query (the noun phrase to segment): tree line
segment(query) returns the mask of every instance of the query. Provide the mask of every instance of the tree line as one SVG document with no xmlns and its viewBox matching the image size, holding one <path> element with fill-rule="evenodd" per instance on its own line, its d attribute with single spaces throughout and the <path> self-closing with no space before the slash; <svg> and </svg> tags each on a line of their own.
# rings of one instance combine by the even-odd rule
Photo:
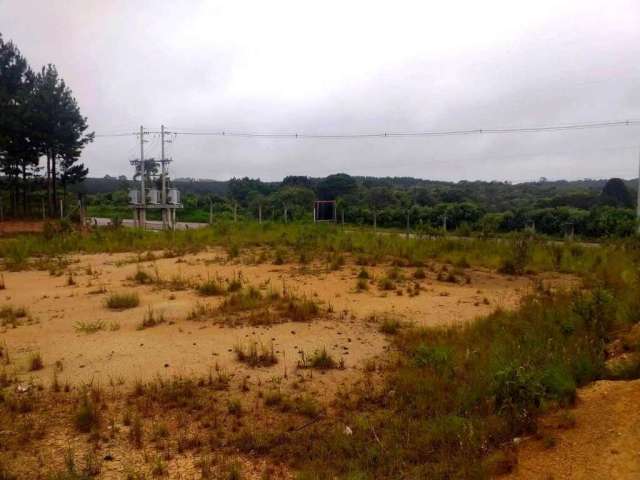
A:
<svg viewBox="0 0 640 480">
<path fill-rule="evenodd" d="M 79 160 L 82 150 L 95 136 L 88 132 L 87 118 L 83 117 L 76 100 L 54 65 L 49 64 L 36 71 L 31 68 L 26 59 L 13 42 L 4 40 L 0 32 L 0 166 L 2 193 L 0 199 L 6 206 L 4 212 L 14 216 L 28 216 L 32 214 L 31 200 L 42 200 L 47 215 L 52 216 L 58 215 L 59 199 L 65 197 L 68 187 L 81 181 L 87 176 L 88 170 Z"/>
<path fill-rule="evenodd" d="M 263 182 L 259 179 L 234 178 L 226 182 L 177 180 L 173 185 L 183 191 L 184 210 L 177 212 L 180 220 L 207 222 L 211 213 L 214 220 L 257 219 L 280 221 L 312 221 L 313 203 L 315 199 L 336 200 L 338 222 L 354 224 L 437 233 L 456 231 L 461 234 L 477 233 L 492 234 L 528 229 L 554 236 L 575 234 L 586 237 L 625 236 L 634 234 L 637 224 L 634 207 L 635 192 L 630 189 L 631 182 L 618 179 L 550 182 L 546 180 L 517 184 L 505 182 L 441 182 L 404 178 L 353 177 L 345 174 L 337 174 L 322 178 L 295 176 L 286 177 L 280 182 Z M 90 212 L 97 216 L 128 215 L 126 189 L 131 185 L 124 177 L 92 180 L 86 184 L 96 188 L 90 198 Z"/>
</svg>

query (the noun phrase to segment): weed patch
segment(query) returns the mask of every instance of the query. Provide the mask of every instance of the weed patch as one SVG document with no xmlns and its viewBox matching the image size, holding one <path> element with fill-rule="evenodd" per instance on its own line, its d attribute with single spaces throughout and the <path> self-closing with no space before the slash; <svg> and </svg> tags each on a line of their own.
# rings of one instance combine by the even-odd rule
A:
<svg viewBox="0 0 640 480">
<path fill-rule="evenodd" d="M 106 300 L 106 305 L 109 309 L 118 310 L 122 310 L 127 309 L 134 308 L 138 306 L 140 302 L 138 294 L 135 291 L 130 293 L 114 293 L 108 296 Z"/>
</svg>

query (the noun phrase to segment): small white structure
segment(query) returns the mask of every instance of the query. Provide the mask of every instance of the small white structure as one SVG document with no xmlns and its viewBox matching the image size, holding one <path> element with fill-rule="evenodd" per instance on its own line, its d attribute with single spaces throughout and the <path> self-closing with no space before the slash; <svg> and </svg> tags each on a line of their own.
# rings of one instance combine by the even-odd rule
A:
<svg viewBox="0 0 640 480">
<path fill-rule="evenodd" d="M 179 190 L 173 188 L 168 190 L 168 196 L 167 203 L 172 205 L 176 205 L 180 204 L 180 194 Z"/>
<path fill-rule="evenodd" d="M 133 205 L 141 204 L 140 203 L 140 191 L 138 190 L 130 190 L 129 193 L 129 203 Z"/>
<path fill-rule="evenodd" d="M 150 189 L 148 193 L 148 203 L 153 205 L 157 205 L 161 203 L 160 195 L 160 191 L 156 189 Z"/>
</svg>

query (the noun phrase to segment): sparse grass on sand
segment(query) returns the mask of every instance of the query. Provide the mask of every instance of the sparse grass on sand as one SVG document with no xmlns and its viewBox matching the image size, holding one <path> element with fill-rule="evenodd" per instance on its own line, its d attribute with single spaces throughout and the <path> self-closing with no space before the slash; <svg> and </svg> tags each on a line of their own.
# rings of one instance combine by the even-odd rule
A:
<svg viewBox="0 0 640 480">
<path fill-rule="evenodd" d="M 147 310 L 144 315 L 143 319 L 136 329 L 141 330 L 148 328 L 154 327 L 161 324 L 165 323 L 164 313 L 160 312 L 156 312 L 149 306 Z"/>
<path fill-rule="evenodd" d="M 100 320 L 94 320 L 96 321 L 91 321 L 77 322 L 73 325 L 76 332 L 88 334 L 92 334 L 105 329 L 106 325 L 104 321 Z"/>
<path fill-rule="evenodd" d="M 10 326 L 14 328 L 22 323 L 23 321 L 28 319 L 28 314 L 27 310 L 23 307 L 13 307 L 10 305 L 5 305 L 0 308 L 0 326 Z"/>
<path fill-rule="evenodd" d="M 269 325 L 286 321 L 303 322 L 312 320 L 322 314 L 321 307 L 314 301 L 306 297 L 300 297 L 288 292 L 281 294 L 275 291 L 271 291 L 264 293 L 252 286 L 248 286 L 229 294 L 220 305 L 217 310 L 218 314 L 222 314 L 227 321 L 235 322 L 240 318 L 252 325 Z M 199 317 L 196 312 L 193 317 Z"/>
<path fill-rule="evenodd" d="M 298 368 L 304 369 L 307 368 L 311 368 L 321 370 L 327 370 L 339 368 L 344 368 L 344 360 L 336 361 L 332 355 L 324 348 L 314 351 L 311 355 L 307 355 L 303 352 L 300 353 L 300 359 L 298 362 Z"/>
<path fill-rule="evenodd" d="M 273 343 L 270 347 L 266 346 L 257 342 L 250 342 L 248 345 L 238 344 L 234 347 L 234 352 L 238 361 L 246 364 L 252 367 L 268 367 L 274 365 L 279 361 L 274 351 Z"/>
<path fill-rule="evenodd" d="M 41 370 L 44 368 L 44 362 L 40 353 L 39 352 L 35 352 L 29 356 L 28 363 L 28 370 L 31 372 Z"/>
<path fill-rule="evenodd" d="M 568 292 L 553 292 L 541 288 L 525 299 L 518 311 L 499 311 L 471 323 L 451 328 L 403 328 L 395 331 L 394 343 L 398 356 L 383 385 L 365 383 L 340 399 L 341 418 L 349 419 L 349 435 L 342 424 L 319 423 L 310 427 L 302 434 L 293 434 L 288 442 L 270 444 L 272 456 L 291 459 L 301 466 L 301 478 L 327 479 L 334 478 L 486 478 L 507 472 L 515 466 L 515 456 L 509 442 L 514 437 L 535 432 L 537 415 L 555 407 L 565 408 L 575 401 L 577 387 L 607 375 L 603 344 L 615 334 L 640 321 L 640 298 L 634 293 L 640 286 L 639 254 L 630 252 L 626 262 L 600 265 L 585 278 L 585 289 Z"/>
<path fill-rule="evenodd" d="M 182 455 L 197 459 L 201 452 L 237 452 L 294 468 L 300 480 L 430 478 L 490 478 L 514 467 L 513 438 L 535 432 L 537 415 L 555 409 L 568 409 L 576 399 L 577 387 L 610 375 L 633 378 L 640 375 L 637 363 L 622 366 L 620 371 L 607 368 L 605 344 L 621 337 L 629 354 L 639 350 L 638 340 L 627 336 L 630 326 L 640 322 L 640 246 L 637 241 L 617 242 L 595 248 L 569 242 L 552 246 L 524 233 L 511 240 L 428 238 L 402 239 L 394 235 L 377 235 L 364 231 L 344 232 L 331 226 L 221 225 L 203 231 L 150 234 L 128 230 L 65 234 L 44 243 L 38 236 L 24 237 L 25 245 L 0 240 L 0 252 L 6 268 L 31 268 L 30 256 L 36 253 L 53 256 L 74 251 L 121 251 L 129 249 L 166 249 L 171 256 L 213 245 L 231 246 L 228 254 L 238 262 L 252 245 L 286 251 L 288 261 L 301 255 L 324 262 L 330 250 L 366 266 L 392 263 L 418 269 L 435 261 L 451 264 L 443 274 L 452 273 L 457 282 L 468 265 L 498 268 L 511 275 L 550 270 L 581 274 L 582 284 L 574 291 L 548 290 L 540 286 L 514 311 L 498 311 L 476 321 L 449 328 L 420 328 L 383 319 L 378 328 L 392 336 L 385 369 L 367 368 L 354 385 L 342 387 L 327 409 L 304 384 L 318 369 L 325 370 L 345 366 L 325 348 L 300 358 L 300 369 L 289 391 L 275 379 L 267 385 L 235 378 L 216 366 L 206 378 L 162 378 L 128 387 L 121 398 L 97 399 L 94 394 L 36 389 L 18 393 L 14 387 L 1 390 L 0 421 L 15 425 L 16 435 L 7 436 L 3 447 L 19 467 L 25 452 L 43 448 L 47 425 L 42 426 L 38 413 L 67 420 L 69 429 L 86 437 L 89 453 L 105 438 L 122 439 L 148 461 L 140 467 L 164 476 L 172 459 Z M 234 317 L 255 321 L 309 320 L 324 312 L 315 302 L 286 293 L 265 292 L 244 285 L 226 293 L 219 306 L 204 305 L 194 315 Z M 259 358 L 260 347 L 239 347 L 244 358 Z M 169 434 L 154 436 L 152 422 L 166 422 Z M 396 285 L 402 283 L 400 272 L 391 268 L 384 276 Z M 204 472 L 219 471 L 204 456 L 198 464 Z M 27 357 L 27 370 L 45 367 L 41 356 L 38 363 Z M 122 415 L 121 407 L 125 408 L 124 428 L 111 418 Z M 576 422 L 568 414 L 562 422 L 568 429 Z M 0 383 L 7 387 L 12 383 L 5 371 Z M 225 478 L 239 478 L 239 474 L 224 470 Z M 8 353 L 3 345 L 3 362 L 9 366 Z M 265 390 L 263 401 L 250 395 Z M 2 475 L 13 478 L 8 466 Z M 113 309 L 124 308 L 118 299 Z"/>
</svg>

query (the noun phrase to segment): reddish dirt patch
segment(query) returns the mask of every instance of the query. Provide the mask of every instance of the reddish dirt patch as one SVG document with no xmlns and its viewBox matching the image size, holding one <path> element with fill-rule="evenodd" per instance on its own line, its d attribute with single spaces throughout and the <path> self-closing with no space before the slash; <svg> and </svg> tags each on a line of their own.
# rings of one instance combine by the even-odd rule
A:
<svg viewBox="0 0 640 480">
<path fill-rule="evenodd" d="M 43 231 L 44 223 L 43 221 L 2 221 L 0 224 L 0 236 L 6 235 L 10 235 L 20 233 L 37 233 Z"/>
</svg>

